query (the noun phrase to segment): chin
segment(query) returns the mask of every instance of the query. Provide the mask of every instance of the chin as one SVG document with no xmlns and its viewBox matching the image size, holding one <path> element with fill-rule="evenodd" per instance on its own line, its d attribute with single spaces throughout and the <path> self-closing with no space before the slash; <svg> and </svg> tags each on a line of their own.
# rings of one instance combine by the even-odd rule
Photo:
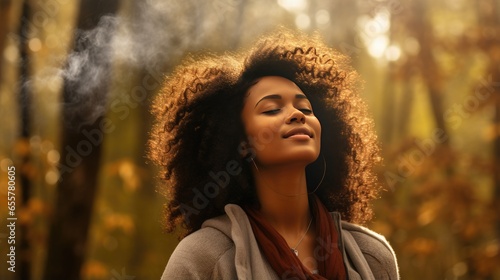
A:
<svg viewBox="0 0 500 280">
<path fill-rule="evenodd" d="M 303 151 L 305 152 L 299 152 L 291 154 L 288 156 L 285 162 L 291 163 L 292 162 L 302 162 L 306 164 L 306 165 L 316 161 L 319 156 L 319 153 L 315 152 L 307 152 Z"/>
<path fill-rule="evenodd" d="M 299 147 L 289 148 L 283 149 L 283 147 L 273 147 L 274 151 L 268 150 L 263 153 L 257 153 L 257 158 L 259 158 L 260 164 L 272 166 L 273 165 L 299 164 L 307 165 L 317 160 L 319 156 L 320 152 L 316 147 Z"/>
</svg>

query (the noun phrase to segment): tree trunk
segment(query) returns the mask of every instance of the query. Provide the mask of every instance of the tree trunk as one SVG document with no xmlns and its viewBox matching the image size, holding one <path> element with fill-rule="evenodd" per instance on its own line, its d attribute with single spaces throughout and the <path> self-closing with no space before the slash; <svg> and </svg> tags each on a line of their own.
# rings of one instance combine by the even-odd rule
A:
<svg viewBox="0 0 500 280">
<path fill-rule="evenodd" d="M 7 35 L 9 24 L 9 15 L 12 1 L 10 0 L 0 0 L 0 53 L 4 54 L 3 53 L 5 42 L 6 37 L 7 39 Z M 2 78 L 2 72 L 4 57 L 3 55 L 0 55 L 0 82 Z"/>
<path fill-rule="evenodd" d="M 61 160 L 59 168 L 61 176 L 58 186 L 55 207 L 51 225 L 44 279 L 80 279 L 80 272 L 86 252 L 88 233 L 95 197 L 101 152 L 101 145 L 110 125 L 109 120 L 103 118 L 104 111 L 91 121 L 86 121 L 88 114 L 94 115 L 94 109 L 99 107 L 87 102 L 95 102 L 99 105 L 105 105 L 109 80 L 111 48 L 109 44 L 113 30 L 107 30 L 104 37 L 97 38 L 104 44 L 97 47 L 92 47 L 96 42 L 85 40 L 85 32 L 96 28 L 102 16 L 116 13 L 119 6 L 119 0 L 106 1 L 94 0 L 81 1 L 78 21 L 76 27 L 80 32 L 76 33 L 73 54 L 87 54 L 86 58 L 93 63 L 80 65 L 83 67 L 76 77 L 65 76 L 63 90 L 63 116 Z M 100 81 L 83 96 L 78 96 L 83 88 L 88 87 L 87 77 L 95 64 L 99 64 L 101 76 L 97 77 Z M 70 67 L 76 67 L 69 60 L 65 71 L 76 70 Z"/>
<path fill-rule="evenodd" d="M 19 70 L 20 80 L 18 101 L 20 114 L 20 141 L 24 141 L 29 142 L 31 126 L 30 118 L 31 98 L 30 88 L 28 86 L 28 82 L 30 78 L 30 66 L 28 40 L 28 35 L 29 31 L 28 20 L 31 15 L 31 11 L 29 1 L 25 0 L 22 6 L 22 18 L 19 29 L 19 39 L 20 61 Z M 28 238 L 29 225 L 20 223 L 19 243 L 20 259 L 19 258 L 18 279 L 30 279 L 31 269 L 30 242 Z M 29 153 L 22 155 L 20 172 L 21 202 L 22 207 L 26 206 L 31 195 L 31 182 L 28 174 L 23 170 L 26 170 L 25 166 L 29 165 L 30 159 Z"/>
<path fill-rule="evenodd" d="M 400 139 L 407 135 L 410 118 L 412 112 L 414 96 L 414 92 L 413 85 L 410 81 L 412 76 L 411 70 L 411 64 L 407 63 L 401 67 L 400 71 L 402 71 L 403 79 L 404 83 L 403 86 L 402 99 L 400 107 L 398 111 L 398 116 L 399 114 L 397 125 L 397 138 Z"/>
<path fill-rule="evenodd" d="M 435 41 L 431 31 L 432 29 L 426 18 L 426 1 L 414 0 L 412 2 L 413 6 L 412 10 L 414 14 L 419 16 L 411 17 L 414 21 L 413 25 L 416 37 L 420 45 L 420 51 L 418 55 L 420 63 L 420 71 L 427 86 L 430 103 L 435 123 L 437 128 L 441 129 L 448 135 L 447 127 L 445 122 L 442 101 L 443 90 L 442 81 L 442 74 L 439 70 L 439 66 L 436 61 L 432 52 Z M 448 145 L 448 140 L 442 144 Z"/>
<path fill-rule="evenodd" d="M 493 122 L 495 129 L 495 137 L 493 141 L 493 157 L 494 167 L 493 171 L 494 187 L 495 191 L 492 205 L 495 207 L 494 213 L 500 213 L 500 89 L 498 85 L 497 85 L 493 94 L 495 95 L 495 113 Z M 497 60 L 494 74 L 492 80 L 495 82 L 500 81 L 500 70 L 498 64 L 499 63 Z M 497 238 L 500 238 L 500 217 L 497 216 L 496 227 Z"/>
<path fill-rule="evenodd" d="M 492 94 L 495 106 L 495 112 L 493 121 L 493 125 L 495 132 L 493 142 L 493 162 L 494 196 L 492 203 L 494 209 L 494 213 L 500 213 L 500 65 L 500 41 L 498 34 L 500 31 L 500 14 L 498 10 L 500 7 L 500 0 L 490 0 L 488 4 L 490 5 L 490 9 L 485 9 L 486 14 L 484 18 L 484 23 L 486 30 L 495 30 L 495 32 L 486 39 L 487 44 L 484 45 L 489 53 L 490 60 L 489 73 L 491 73 L 491 87 L 493 90 Z M 500 238 L 500 217 L 497 217 L 496 226 L 496 233 L 498 238 Z"/>
<path fill-rule="evenodd" d="M 395 110 L 396 112 L 395 96 L 394 81 L 387 79 L 384 84 L 383 97 L 383 109 L 380 116 L 381 120 L 381 124 L 380 133 L 381 140 L 385 147 L 391 147 L 394 139 L 395 117 L 396 119 Z M 392 77 L 392 73 L 388 73 L 388 77 Z"/>
<path fill-rule="evenodd" d="M 492 148 L 493 152 L 492 157 L 493 168 L 492 172 L 494 192 L 494 196 L 491 201 L 491 206 L 492 212 L 496 214 L 500 212 L 500 65 L 500 41 L 498 34 L 500 31 L 500 14 L 498 10 L 500 7 L 500 0 L 489 0 L 485 1 L 478 1 L 475 5 L 477 11 L 481 36 L 477 45 L 489 56 L 489 65 L 487 75 L 487 79 L 491 84 L 487 84 L 488 90 L 492 95 L 491 99 L 494 103 L 494 115 L 492 120 L 494 129 L 494 137 L 492 141 Z M 500 217 L 497 217 L 495 228 L 497 236 L 500 239 Z"/>
</svg>

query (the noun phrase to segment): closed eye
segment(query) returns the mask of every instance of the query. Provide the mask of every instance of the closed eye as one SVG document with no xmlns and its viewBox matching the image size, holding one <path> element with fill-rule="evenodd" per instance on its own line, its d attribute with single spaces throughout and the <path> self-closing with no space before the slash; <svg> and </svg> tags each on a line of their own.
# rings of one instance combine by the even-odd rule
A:
<svg viewBox="0 0 500 280">
<path fill-rule="evenodd" d="M 299 109 L 300 111 L 307 115 L 310 115 L 314 112 L 310 109 L 306 108 L 303 108 Z"/>
<path fill-rule="evenodd" d="M 263 114 L 270 115 L 274 115 L 280 112 L 281 109 L 278 108 L 278 109 L 269 110 L 262 112 Z"/>
</svg>

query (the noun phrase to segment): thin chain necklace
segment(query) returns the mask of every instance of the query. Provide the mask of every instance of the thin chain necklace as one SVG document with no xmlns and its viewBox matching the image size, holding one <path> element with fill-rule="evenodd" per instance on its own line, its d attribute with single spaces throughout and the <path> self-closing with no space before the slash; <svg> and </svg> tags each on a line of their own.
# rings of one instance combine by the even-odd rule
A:
<svg viewBox="0 0 500 280">
<path fill-rule="evenodd" d="M 309 230 L 312 223 L 312 216 L 311 218 L 307 228 L 305 232 L 298 242 L 294 247 L 290 248 L 295 255 L 298 256 L 298 250 L 296 248 L 299 246 L 303 239 L 307 234 Z"/>
</svg>

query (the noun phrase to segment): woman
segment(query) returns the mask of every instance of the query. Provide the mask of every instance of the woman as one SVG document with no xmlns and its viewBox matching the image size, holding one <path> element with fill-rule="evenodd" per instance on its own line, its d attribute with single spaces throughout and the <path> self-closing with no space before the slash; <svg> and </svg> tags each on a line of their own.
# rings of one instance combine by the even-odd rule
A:
<svg viewBox="0 0 500 280">
<path fill-rule="evenodd" d="M 166 211 L 166 228 L 168 232 L 179 231 L 182 239 L 169 260 L 162 279 L 399 279 L 395 254 L 383 237 L 359 225 L 371 219 L 370 200 L 376 197 L 379 187 L 372 167 L 380 160 L 372 122 L 367 116 L 365 106 L 357 94 L 357 75 L 349 66 L 347 58 L 326 47 L 319 38 L 293 34 L 288 30 L 261 39 L 251 50 L 239 54 L 188 60 L 168 78 L 154 105 L 154 114 L 157 119 L 150 144 L 150 156 L 162 169 L 163 190 L 168 199 Z"/>
</svg>

